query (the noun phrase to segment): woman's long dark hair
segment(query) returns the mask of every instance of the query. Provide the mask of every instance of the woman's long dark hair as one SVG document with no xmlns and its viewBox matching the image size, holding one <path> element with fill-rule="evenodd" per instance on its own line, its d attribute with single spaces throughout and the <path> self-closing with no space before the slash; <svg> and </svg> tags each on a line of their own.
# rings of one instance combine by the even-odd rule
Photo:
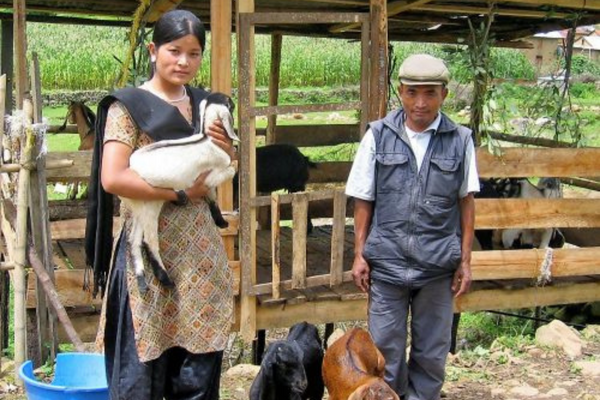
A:
<svg viewBox="0 0 600 400">
<path fill-rule="evenodd" d="M 154 29 L 152 40 L 157 48 L 164 44 L 181 38 L 187 35 L 191 34 L 197 38 L 203 52 L 205 48 L 206 34 L 204 26 L 200 19 L 190 12 L 185 10 L 172 10 L 162 15 L 156 23 Z"/>
</svg>

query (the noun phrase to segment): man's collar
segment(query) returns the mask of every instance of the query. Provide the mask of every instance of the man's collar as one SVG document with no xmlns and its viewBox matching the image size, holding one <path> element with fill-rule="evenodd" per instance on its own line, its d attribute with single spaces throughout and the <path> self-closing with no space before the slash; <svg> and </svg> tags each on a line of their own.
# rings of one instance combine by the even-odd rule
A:
<svg viewBox="0 0 600 400">
<path fill-rule="evenodd" d="M 405 118 L 404 123 L 404 127 L 406 132 L 409 137 L 413 137 L 421 133 L 429 132 L 433 134 L 437 133 L 438 130 L 441 122 L 442 116 L 440 112 L 438 112 L 437 116 L 434 120 L 427 128 L 422 131 L 418 132 L 411 129 L 406 125 L 406 115 L 403 117 Z"/>
</svg>

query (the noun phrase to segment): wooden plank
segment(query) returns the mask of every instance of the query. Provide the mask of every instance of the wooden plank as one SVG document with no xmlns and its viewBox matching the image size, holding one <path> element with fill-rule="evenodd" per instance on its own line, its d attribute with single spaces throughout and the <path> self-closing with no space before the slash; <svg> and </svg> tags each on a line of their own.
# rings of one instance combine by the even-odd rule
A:
<svg viewBox="0 0 600 400">
<path fill-rule="evenodd" d="M 600 0 L 553 0 L 550 2 L 547 0 L 518 0 L 517 3 L 533 5 L 540 6 L 546 6 L 550 4 L 557 7 L 561 7 L 579 10 L 591 10 L 600 11 Z M 501 3 L 509 2 L 511 1 L 506 0 L 502 0 Z"/>
<path fill-rule="evenodd" d="M 300 304 L 287 304 L 286 307 L 260 307 L 257 311 L 257 327 L 260 329 L 268 329 L 280 327 L 287 327 L 291 326 L 299 321 L 306 321 L 315 324 L 321 324 L 331 322 L 338 322 L 354 320 L 365 320 L 367 316 L 367 302 L 364 300 L 351 300 L 347 301 L 332 300 L 328 301 L 307 302 Z"/>
<path fill-rule="evenodd" d="M 81 340 L 82 341 L 87 343 L 94 342 L 97 335 L 100 318 L 100 312 L 91 312 L 86 314 L 70 315 L 71 321 L 75 330 L 78 334 Z M 60 343 L 67 343 L 71 341 L 61 325 L 58 326 L 58 339 Z"/>
<path fill-rule="evenodd" d="M 568 304 L 592 302 L 600 300 L 600 282 L 575 284 L 560 286 L 554 286 L 534 287 L 517 290 L 496 289 L 475 291 L 462 296 L 455 301 L 455 311 L 458 312 L 492 310 L 514 309 L 561 304 Z"/>
<path fill-rule="evenodd" d="M 13 37 L 14 29 L 12 17 L 10 20 L 1 20 L 1 38 L 2 42 L 0 55 L 1 59 L 0 64 L 0 72 L 6 76 L 6 87 L 11 88 L 13 87 L 13 79 L 14 73 L 13 68 L 14 50 L 13 44 L 14 42 Z M 13 101 L 12 90 L 2 92 L 2 93 L 5 106 L 3 115 L 8 110 L 9 112 L 13 110 Z"/>
<path fill-rule="evenodd" d="M 325 104 L 310 104 L 288 105 L 271 106 L 253 107 L 249 110 L 250 116 L 256 117 L 257 116 L 267 116 L 275 114 L 281 115 L 283 114 L 302 113 L 321 112 L 344 111 L 361 109 L 361 103 L 356 101 L 354 102 L 335 103 Z"/>
<path fill-rule="evenodd" d="M 503 148 L 501 157 L 492 156 L 486 149 L 480 148 L 477 151 L 477 158 L 478 170 L 481 177 L 558 177 L 558 178 L 575 176 L 584 177 L 593 177 L 600 176 L 600 148 L 560 149 L 518 148 Z"/>
<path fill-rule="evenodd" d="M 406 11 L 412 10 L 421 5 L 429 2 L 432 0 L 415 0 L 411 1 L 401 0 L 402 1 L 397 1 L 387 4 L 387 15 L 388 17 L 396 15 Z M 339 24 L 334 26 L 330 28 L 329 32 L 336 33 L 345 32 L 354 29 L 361 24 L 355 23 L 350 23 L 348 24 Z"/>
<path fill-rule="evenodd" d="M 83 291 L 85 271 L 84 269 L 74 269 L 72 270 L 55 270 L 55 286 L 61 302 L 65 308 L 70 308 L 84 306 L 92 306 L 100 309 L 103 301 L 100 297 L 93 299 L 91 291 Z M 36 309 L 35 274 L 29 273 L 27 277 L 29 283 L 28 285 L 26 305 L 28 309 Z"/>
<path fill-rule="evenodd" d="M 319 13 L 303 12 L 260 12 L 248 16 L 247 21 L 250 25 L 261 25 L 316 24 L 356 23 L 361 24 L 368 16 L 368 14 L 362 13 L 323 12 Z"/>
<path fill-rule="evenodd" d="M 50 170 L 47 171 L 47 178 L 48 182 L 64 182 L 77 180 L 80 181 L 85 181 L 89 180 L 91 168 L 92 151 L 78 151 L 74 152 L 49 152 L 46 157 L 47 162 L 57 162 L 61 160 L 73 160 L 73 165 L 68 167 Z"/>
<path fill-rule="evenodd" d="M 361 27 L 361 70 L 360 93 L 360 98 L 362 105 L 360 112 L 361 112 L 358 132 L 359 136 L 358 142 L 366 132 L 366 128 L 369 121 L 369 98 L 370 92 L 369 88 L 370 78 L 370 21 L 364 21 Z"/>
<path fill-rule="evenodd" d="M 317 163 L 317 167 L 309 170 L 309 179 L 308 183 L 318 183 L 341 182 L 346 182 L 352 166 L 352 162 L 329 162 Z"/>
<path fill-rule="evenodd" d="M 51 236 L 53 240 L 76 239 L 80 239 L 85 237 L 85 231 L 86 221 L 84 218 L 56 221 L 51 222 Z M 236 236 L 238 232 L 239 216 L 236 214 L 230 214 L 224 213 L 223 216 L 229 225 L 226 229 L 220 229 L 221 236 Z M 118 234 L 120 227 L 120 221 L 119 217 L 113 217 L 113 235 Z"/>
<path fill-rule="evenodd" d="M 476 229 L 505 228 L 536 228 L 569 227 L 589 228 L 600 227 L 600 199 L 476 199 L 476 210 L 475 225 Z"/>
<path fill-rule="evenodd" d="M 293 196 L 292 206 L 293 212 L 293 250 L 292 273 L 292 289 L 301 289 L 306 287 L 306 273 L 307 229 L 308 207 L 308 196 L 304 193 L 295 193 Z"/>
<path fill-rule="evenodd" d="M 42 142 L 43 138 L 39 137 L 36 141 L 34 152 L 34 157 L 37 169 L 31 172 L 30 198 L 30 221 L 33 240 L 35 249 L 51 281 L 54 282 L 54 273 L 53 254 L 49 222 L 46 172 L 44 168 L 45 160 L 45 155 L 42 148 Z M 58 350 L 58 339 L 56 335 L 56 314 L 51 313 L 41 282 L 38 278 L 33 285 L 38 293 L 36 314 L 37 326 L 37 354 L 41 363 L 48 359 L 54 359 Z M 38 55 L 34 51 L 32 55 L 31 72 L 34 123 L 42 123 L 42 107 L 41 86 Z"/>
<path fill-rule="evenodd" d="M 26 4 L 25 0 L 13 0 L 13 18 L 14 22 L 13 27 L 13 42 L 15 69 L 14 68 L 15 84 L 15 97 L 16 101 L 15 108 L 20 110 L 23 109 L 23 103 L 28 85 L 27 60 L 26 54 L 27 50 L 26 19 Z"/>
<path fill-rule="evenodd" d="M 241 262 L 241 286 L 239 324 L 243 339 L 247 343 L 253 340 L 257 331 L 256 308 L 256 298 L 250 295 L 253 286 L 256 282 L 256 209 L 249 205 L 250 199 L 256 196 L 256 166 L 255 153 L 256 121 L 250 114 L 250 110 L 255 104 L 255 85 L 256 81 L 255 58 L 255 31 L 254 26 L 250 24 L 248 19 L 255 10 L 254 0 L 238 0 L 236 9 L 238 48 L 238 75 L 239 79 L 238 88 L 239 101 L 238 108 L 241 150 L 240 170 L 247 172 L 240 174 L 240 247 L 239 251 Z"/>
<path fill-rule="evenodd" d="M 484 15 L 488 14 L 490 10 L 488 7 L 461 6 L 428 4 L 426 5 L 415 7 L 415 11 L 427 12 L 428 14 L 437 13 L 448 15 L 457 14 L 464 15 L 473 14 L 478 15 L 482 14 Z M 552 11 L 547 11 L 529 10 L 514 8 L 496 7 L 493 11 L 495 15 L 525 18 L 560 19 L 568 18 L 570 14 Z"/>
<path fill-rule="evenodd" d="M 269 82 L 269 106 L 277 106 L 279 97 L 280 76 L 283 35 L 279 33 L 271 34 L 271 58 Z M 266 133 L 266 144 L 272 144 L 277 142 L 276 130 L 277 120 L 277 114 L 268 115 L 268 119 Z"/>
<path fill-rule="evenodd" d="M 272 297 L 277 300 L 280 296 L 280 273 L 281 269 L 280 248 L 280 229 L 279 206 L 279 195 L 274 192 L 271 196 L 271 238 L 272 270 Z"/>
<path fill-rule="evenodd" d="M 292 144 L 299 147 L 326 146 L 336 145 L 346 143 L 357 143 L 360 139 L 358 124 L 330 124 L 328 125 L 283 125 L 277 126 L 277 136 L 274 143 L 279 143 Z M 258 129 L 256 135 L 265 135 L 264 130 Z M 366 87 L 368 90 L 368 83 Z"/>
<path fill-rule="evenodd" d="M 370 89 L 369 106 L 370 104 L 369 117 L 370 122 L 384 117 L 387 112 L 388 86 L 388 27 L 387 0 L 370 0 L 371 40 Z"/>
<path fill-rule="evenodd" d="M 540 249 L 530 249 L 528 250 L 493 251 L 476 251 L 472 253 L 472 268 L 473 280 L 531 279 L 537 278 L 540 274 L 540 270 L 546 254 L 546 250 Z M 551 277 L 561 277 L 595 275 L 600 275 L 600 247 L 554 249 L 550 269 Z"/>
<path fill-rule="evenodd" d="M 331 254 L 330 277 L 330 286 L 338 285 L 342 282 L 343 276 L 343 270 L 345 233 L 346 211 L 346 197 L 343 190 L 336 190 L 333 201 L 334 212 L 333 215 L 333 224 L 331 242 Z"/>
<path fill-rule="evenodd" d="M 232 17 L 233 9 L 232 0 L 211 0 L 210 7 L 211 11 L 210 15 L 211 27 L 211 89 L 231 96 L 232 78 L 232 42 L 231 38 L 232 28 Z M 230 211 L 234 209 L 232 181 L 228 181 L 219 186 L 217 193 L 217 201 L 222 211 Z M 228 236 L 223 238 L 225 250 L 229 259 L 233 259 L 235 252 L 235 238 Z"/>
</svg>

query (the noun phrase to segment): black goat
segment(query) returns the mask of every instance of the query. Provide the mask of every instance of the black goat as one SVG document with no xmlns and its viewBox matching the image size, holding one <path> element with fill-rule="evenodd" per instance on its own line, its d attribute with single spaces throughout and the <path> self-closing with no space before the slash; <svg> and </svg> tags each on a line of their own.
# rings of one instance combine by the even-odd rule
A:
<svg viewBox="0 0 600 400">
<path fill-rule="evenodd" d="M 307 389 L 307 380 L 305 371 L 302 362 L 303 354 L 299 344 L 295 341 L 287 341 L 281 340 L 272 343 L 268 347 L 264 357 L 258 374 L 252 384 L 249 396 L 249 400 L 302 400 L 301 394 Z"/>
<path fill-rule="evenodd" d="M 322 400 L 325 389 L 321 372 L 323 361 L 323 346 L 316 327 L 308 322 L 300 322 L 291 327 L 286 340 L 280 340 L 273 343 L 269 346 L 260 366 L 260 370 L 250 389 L 250 400 Z"/>
<path fill-rule="evenodd" d="M 256 148 L 256 189 L 258 193 L 269 193 L 279 190 L 285 190 L 289 193 L 304 191 L 309 178 L 309 169 L 316 168 L 316 164 L 310 161 L 308 157 L 304 156 L 296 146 L 288 144 L 274 144 Z M 237 173 L 233 180 L 234 194 L 234 198 L 237 198 L 238 178 Z M 312 231 L 312 223 L 309 216 L 307 224 L 307 229 L 309 233 Z"/>
<path fill-rule="evenodd" d="M 287 341 L 295 341 L 300 347 L 303 353 L 302 360 L 306 375 L 308 385 L 301 397 L 302 400 L 321 400 L 324 393 L 324 384 L 322 375 L 323 353 L 323 346 L 317 328 L 313 325 L 306 322 L 300 322 L 291 327 L 287 337 Z"/>
</svg>

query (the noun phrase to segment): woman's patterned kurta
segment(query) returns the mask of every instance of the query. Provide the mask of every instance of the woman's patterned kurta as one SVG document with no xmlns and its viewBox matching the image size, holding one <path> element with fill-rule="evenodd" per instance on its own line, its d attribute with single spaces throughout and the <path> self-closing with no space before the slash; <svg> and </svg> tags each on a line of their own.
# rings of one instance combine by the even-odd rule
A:
<svg viewBox="0 0 600 400">
<path fill-rule="evenodd" d="M 169 275 L 175 284 L 175 289 L 164 289 L 151 272 L 151 267 L 147 264 L 145 274 L 149 290 L 142 296 L 138 289 L 129 247 L 127 247 L 127 281 L 136 342 L 140 361 L 144 362 L 156 359 L 167 349 L 178 346 L 196 354 L 220 351 L 225 348 L 233 319 L 233 277 L 220 234 L 211 216 L 207 203 L 203 201 L 182 207 L 166 202 L 161 213 L 159 223 L 160 253 Z M 135 149 L 148 145 L 153 141 L 137 128 L 126 109 L 121 103 L 115 102 L 108 110 L 104 141 L 119 141 Z M 129 211 L 121 206 L 121 222 L 126 234 L 130 231 L 131 223 Z M 97 344 L 102 345 L 106 307 L 103 308 Z M 191 107 L 186 118 L 191 121 Z"/>
</svg>

